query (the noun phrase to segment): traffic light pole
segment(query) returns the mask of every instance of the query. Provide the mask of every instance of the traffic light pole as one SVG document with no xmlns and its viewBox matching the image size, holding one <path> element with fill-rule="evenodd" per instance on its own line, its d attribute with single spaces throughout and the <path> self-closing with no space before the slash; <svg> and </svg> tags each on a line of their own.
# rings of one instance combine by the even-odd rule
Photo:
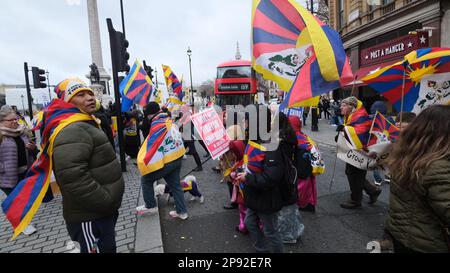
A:
<svg viewBox="0 0 450 273">
<path fill-rule="evenodd" d="M 120 159 L 122 172 L 126 172 L 126 164 L 124 147 L 123 124 L 121 112 L 121 98 L 119 90 L 119 84 L 117 64 L 118 62 L 116 59 L 117 53 L 117 49 L 115 43 L 115 31 L 113 27 L 111 19 L 107 17 L 107 22 L 109 34 L 112 61 L 113 77 L 114 88 L 115 102 L 117 117 L 117 121 L 119 149 Z"/>
<path fill-rule="evenodd" d="M 30 120 L 31 121 L 33 117 L 32 106 L 32 101 L 31 90 L 30 86 L 28 73 L 28 71 L 29 73 L 27 61 L 26 63 L 25 61 L 24 66 L 25 78 L 27 94 L 28 106 L 28 108 Z M 36 132 L 32 131 L 33 137 L 35 137 L 35 133 Z"/>
</svg>

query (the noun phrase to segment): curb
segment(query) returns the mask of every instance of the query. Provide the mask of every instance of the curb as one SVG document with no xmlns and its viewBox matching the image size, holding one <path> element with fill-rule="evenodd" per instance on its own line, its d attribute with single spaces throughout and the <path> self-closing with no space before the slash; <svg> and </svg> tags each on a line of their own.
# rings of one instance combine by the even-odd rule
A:
<svg viewBox="0 0 450 273">
<path fill-rule="evenodd" d="M 157 214 L 149 215 L 142 216 L 136 215 L 137 219 L 136 223 L 135 240 L 135 253 L 164 253 L 161 230 L 159 210 Z M 139 204 L 143 204 L 144 202 L 141 187 L 139 195 Z M 157 203 L 159 209 L 158 198 L 155 198 Z"/>
</svg>

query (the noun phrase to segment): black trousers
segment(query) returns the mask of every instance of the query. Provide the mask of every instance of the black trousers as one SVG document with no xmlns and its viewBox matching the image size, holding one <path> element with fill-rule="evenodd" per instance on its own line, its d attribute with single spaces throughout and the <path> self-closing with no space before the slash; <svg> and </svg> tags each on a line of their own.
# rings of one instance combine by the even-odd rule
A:
<svg viewBox="0 0 450 273">
<path fill-rule="evenodd" d="M 116 253 L 115 228 L 118 216 L 118 212 L 115 212 L 113 215 L 99 219 L 91 221 L 79 223 L 71 224 L 66 224 L 69 235 L 72 241 L 77 241 L 80 245 L 80 253 Z"/>
<path fill-rule="evenodd" d="M 195 161 L 197 165 L 197 167 L 201 167 L 202 165 L 201 160 L 199 156 L 197 150 L 196 152 L 195 141 L 193 140 L 185 140 L 184 143 L 184 148 L 189 147 L 189 152 L 186 154 L 190 154 L 193 155 Z"/>
<path fill-rule="evenodd" d="M 207 155 L 208 154 L 209 154 L 208 150 L 203 140 L 198 140 L 198 141 L 201 145 L 205 151 Z"/>
<path fill-rule="evenodd" d="M 369 182 L 366 178 L 367 171 L 355 167 L 347 163 L 346 166 L 345 173 L 347 176 L 351 192 L 351 200 L 357 203 L 361 203 L 363 190 L 369 195 L 376 194 L 377 190 L 376 186 Z"/>
</svg>

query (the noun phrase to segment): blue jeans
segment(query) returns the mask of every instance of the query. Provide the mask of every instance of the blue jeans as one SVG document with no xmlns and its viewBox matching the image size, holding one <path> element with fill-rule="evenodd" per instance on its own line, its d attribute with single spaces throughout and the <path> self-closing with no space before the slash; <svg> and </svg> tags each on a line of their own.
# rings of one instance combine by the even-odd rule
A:
<svg viewBox="0 0 450 273">
<path fill-rule="evenodd" d="M 146 208 L 152 208 L 156 207 L 156 200 L 155 200 L 153 184 L 159 179 L 164 178 L 169 188 L 172 193 L 174 199 L 176 210 L 178 214 L 187 213 L 186 205 L 185 204 L 184 193 L 180 183 L 180 174 L 182 158 L 176 160 L 167 164 L 161 169 L 146 175 L 141 178 L 141 182 L 144 200 Z"/>
<path fill-rule="evenodd" d="M 373 172 L 373 176 L 376 182 L 381 183 L 384 181 L 383 176 L 382 178 L 381 170 L 377 169 L 374 169 Z"/>
<path fill-rule="evenodd" d="M 265 214 L 257 212 L 247 207 L 247 213 L 245 219 L 245 225 L 250 233 L 251 238 L 256 241 L 255 245 L 254 245 L 257 252 L 269 252 L 265 244 L 265 239 L 267 240 L 272 252 L 277 253 L 283 253 L 283 242 L 280 234 L 278 231 L 278 213 Z M 264 233 L 260 230 L 259 221 L 261 221 L 263 226 Z"/>
</svg>

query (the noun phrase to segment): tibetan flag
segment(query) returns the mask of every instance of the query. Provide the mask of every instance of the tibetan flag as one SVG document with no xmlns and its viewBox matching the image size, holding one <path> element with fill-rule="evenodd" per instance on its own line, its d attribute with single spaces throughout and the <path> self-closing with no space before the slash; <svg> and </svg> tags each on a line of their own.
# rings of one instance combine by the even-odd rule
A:
<svg viewBox="0 0 450 273">
<path fill-rule="evenodd" d="M 172 121 L 166 113 L 159 113 L 152 121 L 150 131 L 148 136 L 141 147 L 138 154 L 137 161 L 138 167 L 142 175 L 154 172 L 164 167 L 164 165 L 181 157 L 185 154 L 185 150 L 180 132 L 177 127 Z"/>
<path fill-rule="evenodd" d="M 353 75 L 339 35 L 335 30 L 320 21 L 294 0 L 254 0 L 252 18 L 252 64 L 255 70 L 262 74 L 264 78 L 277 82 L 281 89 L 289 92 L 285 98 L 286 102 L 279 107 L 314 106 L 319 102 L 317 96 L 337 88 L 353 79 Z"/>
<path fill-rule="evenodd" d="M 369 145 L 379 143 L 390 142 L 392 143 L 396 141 L 399 135 L 400 131 L 397 127 L 384 117 L 381 113 L 377 112 L 375 115 L 370 132 L 370 136 Z"/>
<path fill-rule="evenodd" d="M 153 84 L 150 78 L 138 60 L 136 60 L 133 66 L 128 74 L 122 81 L 119 86 L 120 92 L 124 101 L 130 104 L 128 101 L 131 101 L 144 107 L 151 101 L 154 100 L 154 93 L 155 93 Z M 124 110 L 122 107 L 122 111 Z"/>
<path fill-rule="evenodd" d="M 263 169 L 263 165 L 265 158 L 265 154 L 266 148 L 263 146 L 255 142 L 251 141 L 249 141 L 245 149 L 244 154 L 244 166 L 246 166 L 246 172 L 252 174 L 261 172 Z"/>
<path fill-rule="evenodd" d="M 172 91 L 177 96 L 172 98 L 176 99 L 175 103 L 179 104 L 183 104 L 184 93 L 183 92 L 181 83 L 175 75 L 169 66 L 163 65 L 162 66 L 163 70 L 167 88 Z"/>
<path fill-rule="evenodd" d="M 53 142 L 60 131 L 73 122 L 86 121 L 94 121 L 95 119 L 91 116 L 81 112 L 77 107 L 60 99 L 54 99 L 47 108 L 43 110 L 43 125 L 41 144 L 41 152 L 27 173 L 25 179 L 19 182 L 11 194 L 6 198 L 2 204 L 2 210 L 13 227 L 14 231 L 13 239 L 19 235 L 30 223 L 33 217 L 37 211 L 49 187 L 53 164 L 52 160 Z"/>
<path fill-rule="evenodd" d="M 370 117 L 367 113 L 361 101 L 358 100 L 356 110 L 345 119 L 344 123 L 345 127 L 344 128 L 345 136 L 355 149 L 361 149 L 366 147 L 369 140 L 369 132 L 371 127 L 372 121 Z"/>
<path fill-rule="evenodd" d="M 422 110 L 433 104 L 446 104 L 450 103 L 450 48 L 425 48 L 410 52 L 405 56 L 404 60 L 387 67 L 381 69 L 363 78 L 363 81 L 382 95 L 391 102 L 397 111 L 420 113 Z M 402 106 L 402 98 L 403 100 L 403 109 Z"/>
<path fill-rule="evenodd" d="M 317 146 L 313 140 L 308 136 L 302 132 L 300 131 L 296 131 L 297 140 L 297 144 L 299 149 L 304 149 L 310 152 L 311 156 L 311 164 L 313 169 L 312 174 L 317 175 L 321 174 L 325 172 L 325 163 Z"/>
<path fill-rule="evenodd" d="M 40 130 L 42 126 L 43 118 L 43 111 L 40 111 L 34 115 L 32 122 L 32 129 L 33 131 Z"/>
</svg>

